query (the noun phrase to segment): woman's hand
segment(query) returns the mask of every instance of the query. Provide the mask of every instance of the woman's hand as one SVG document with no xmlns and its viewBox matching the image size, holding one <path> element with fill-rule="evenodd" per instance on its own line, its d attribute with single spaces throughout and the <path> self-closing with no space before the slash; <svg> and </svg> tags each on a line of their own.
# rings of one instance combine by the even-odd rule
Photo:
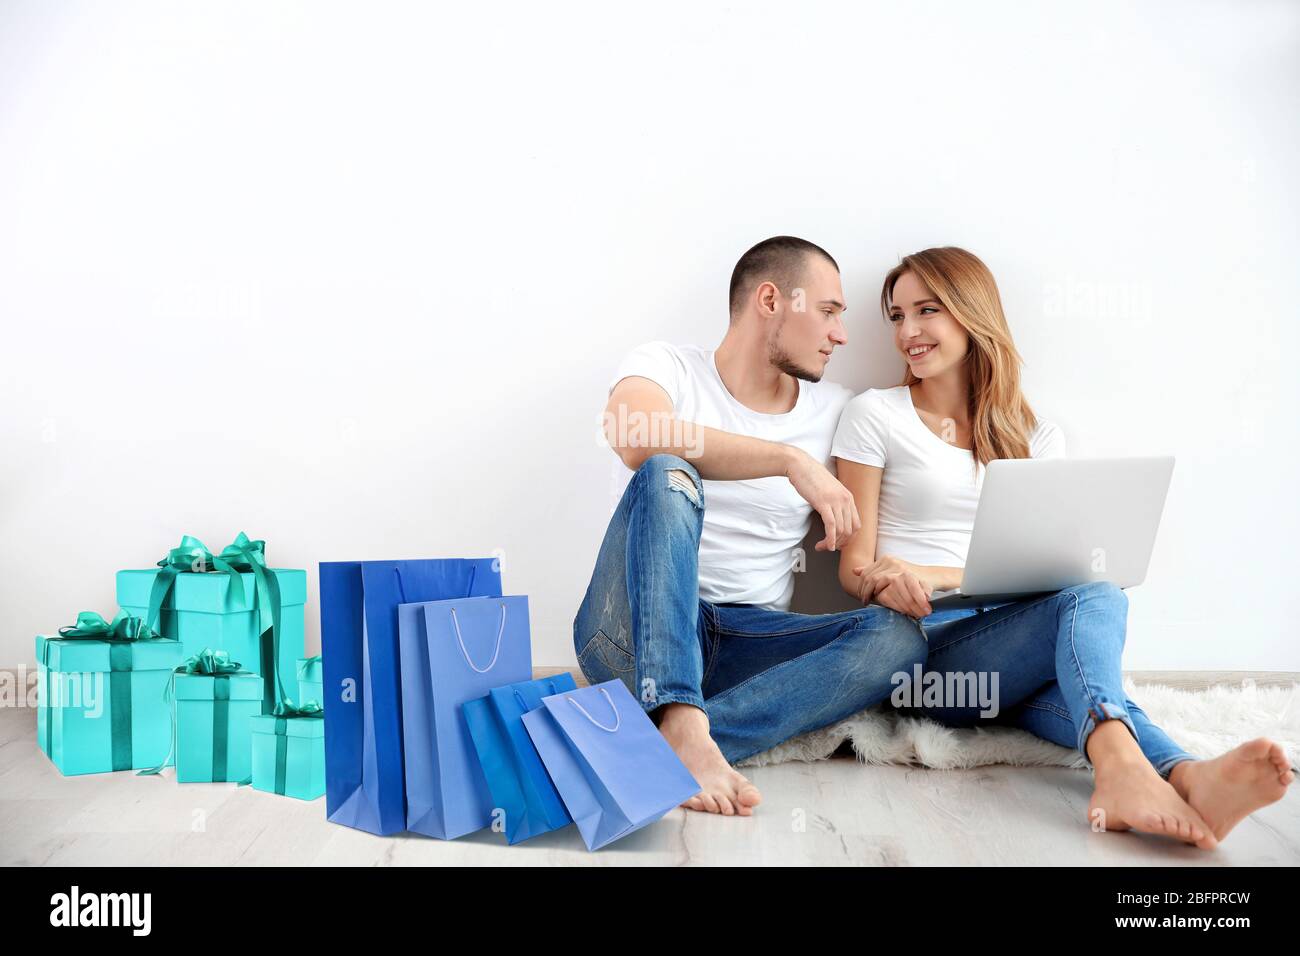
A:
<svg viewBox="0 0 1300 956">
<path fill-rule="evenodd" d="M 929 598 L 938 584 L 930 568 L 913 564 L 894 556 L 883 556 L 871 564 L 853 568 L 853 573 L 859 576 L 858 599 L 865 605 L 873 602 L 919 619 L 932 613 Z"/>
</svg>

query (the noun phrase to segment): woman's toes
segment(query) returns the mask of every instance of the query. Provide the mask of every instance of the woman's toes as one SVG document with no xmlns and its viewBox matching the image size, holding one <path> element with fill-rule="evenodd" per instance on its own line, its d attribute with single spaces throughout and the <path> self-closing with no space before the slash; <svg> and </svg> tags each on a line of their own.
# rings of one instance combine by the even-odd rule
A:
<svg viewBox="0 0 1300 956">
<path fill-rule="evenodd" d="M 735 815 L 735 809 L 729 798 L 724 795 L 717 795 L 716 799 L 722 814 L 726 816 Z"/>
<path fill-rule="evenodd" d="M 701 795 L 701 799 L 707 812 L 714 813 L 720 813 L 720 808 L 716 799 L 712 794 L 705 793 Z"/>
</svg>

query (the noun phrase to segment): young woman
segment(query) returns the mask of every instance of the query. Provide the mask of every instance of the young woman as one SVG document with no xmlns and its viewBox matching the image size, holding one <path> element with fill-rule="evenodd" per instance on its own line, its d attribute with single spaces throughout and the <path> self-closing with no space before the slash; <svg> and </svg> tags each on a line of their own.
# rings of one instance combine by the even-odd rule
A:
<svg viewBox="0 0 1300 956">
<path fill-rule="evenodd" d="M 931 593 L 959 587 L 986 463 L 994 459 L 1064 456 L 1064 440 L 1060 428 L 1036 418 L 1020 389 L 1020 363 L 991 273 L 977 257 L 959 248 L 933 248 L 905 257 L 884 279 L 881 302 L 908 370 L 903 386 L 865 391 L 845 408 L 832 446 L 840 479 L 854 494 L 863 525 L 840 553 L 841 586 L 865 604 L 877 603 L 917 617 L 928 640 L 928 673 L 998 673 L 998 715 L 990 719 L 1081 751 L 1095 771 L 1095 787 L 1087 813 L 1096 829 L 1148 831 L 1210 849 L 1249 813 L 1280 798 L 1295 777 L 1282 746 L 1261 737 L 1211 760 L 1196 760 L 1158 728 L 1123 690 L 1121 664 L 1128 606 L 1124 592 L 1109 583 L 1089 583 L 1048 595 L 1005 604 L 931 612 Z M 972 726 L 980 720 L 981 705 L 953 706 L 906 708 L 953 726 Z"/>
</svg>

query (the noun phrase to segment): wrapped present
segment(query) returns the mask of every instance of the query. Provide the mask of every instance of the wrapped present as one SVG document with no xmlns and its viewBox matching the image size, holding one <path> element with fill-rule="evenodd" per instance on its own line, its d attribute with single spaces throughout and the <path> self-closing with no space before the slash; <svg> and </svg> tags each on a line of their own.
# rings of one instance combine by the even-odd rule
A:
<svg viewBox="0 0 1300 956">
<path fill-rule="evenodd" d="M 184 657 L 181 643 L 159 637 L 140 618 L 120 612 L 110 624 L 96 612 L 81 612 L 76 625 L 60 629 L 58 637 L 36 636 L 36 655 L 38 675 L 37 733 L 40 748 L 63 774 L 70 775 L 148 768 L 168 762 L 171 742 L 170 705 L 165 696 L 173 670 Z"/>
<path fill-rule="evenodd" d="M 177 782 L 247 781 L 252 771 L 252 730 L 249 718 L 262 714 L 263 678 L 243 669 L 225 653 L 205 650 L 189 659 L 174 672 L 175 767 Z"/>
<path fill-rule="evenodd" d="M 278 715 L 262 715 L 249 717 L 252 733 L 252 784 L 255 789 L 312 801 L 325 794 L 325 756 L 323 715 L 319 704 L 311 700 L 298 708 L 289 700 Z"/>
<path fill-rule="evenodd" d="M 298 660 L 296 670 L 299 699 L 305 702 L 315 700 L 324 708 L 325 702 L 323 691 L 323 663 L 321 655 L 311 657 Z"/>
<path fill-rule="evenodd" d="M 217 555 L 211 552 L 197 539 L 187 535 L 159 564 L 158 569 L 118 571 L 117 594 L 119 605 L 165 637 L 180 641 L 188 657 L 210 648 L 225 651 L 245 668 L 263 677 L 263 714 L 271 714 L 284 699 L 301 699 L 296 683 L 296 662 L 304 656 L 304 606 L 306 594 L 306 571 L 267 567 L 263 540 L 251 541 L 242 533 Z"/>
</svg>

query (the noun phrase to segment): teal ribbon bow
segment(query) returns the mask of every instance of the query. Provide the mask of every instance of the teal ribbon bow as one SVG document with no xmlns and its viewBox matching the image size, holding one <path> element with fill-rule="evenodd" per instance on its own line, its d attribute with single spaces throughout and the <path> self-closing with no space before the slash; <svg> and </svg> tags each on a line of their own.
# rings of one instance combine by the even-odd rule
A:
<svg viewBox="0 0 1300 956">
<path fill-rule="evenodd" d="M 129 641 L 159 639 L 160 635 L 151 628 L 140 618 L 119 609 L 111 623 L 107 621 L 96 611 L 80 611 L 75 625 L 61 626 L 58 631 L 59 637 L 65 639 L 75 639 L 79 638 L 112 641 Z"/>
<path fill-rule="evenodd" d="M 185 534 L 180 544 L 157 563 L 160 568 L 152 586 L 147 624 L 152 627 L 160 623 L 162 606 L 173 591 L 177 577 L 183 573 L 224 573 L 230 578 L 226 598 L 228 610 L 243 610 L 246 606 L 241 573 L 253 573 L 255 586 L 255 609 L 258 613 L 260 672 L 264 679 L 263 713 L 273 713 L 285 694 L 279 667 L 279 646 L 281 630 L 281 598 L 278 580 L 266 565 L 264 540 L 250 540 L 243 531 L 216 556 L 197 538 Z"/>
<path fill-rule="evenodd" d="M 95 640 L 109 644 L 110 667 L 109 674 L 110 725 L 112 765 L 114 771 L 131 769 L 134 762 L 132 732 L 132 647 L 136 642 L 161 639 L 160 635 L 155 632 L 140 618 L 119 610 L 111 622 L 106 621 L 97 611 L 81 611 L 75 624 L 58 628 L 59 640 Z M 46 753 L 52 753 L 53 718 L 47 715 L 45 741 Z M 43 645 L 41 665 L 46 669 L 47 689 L 49 678 L 48 656 L 52 641 L 48 640 Z"/>
</svg>

